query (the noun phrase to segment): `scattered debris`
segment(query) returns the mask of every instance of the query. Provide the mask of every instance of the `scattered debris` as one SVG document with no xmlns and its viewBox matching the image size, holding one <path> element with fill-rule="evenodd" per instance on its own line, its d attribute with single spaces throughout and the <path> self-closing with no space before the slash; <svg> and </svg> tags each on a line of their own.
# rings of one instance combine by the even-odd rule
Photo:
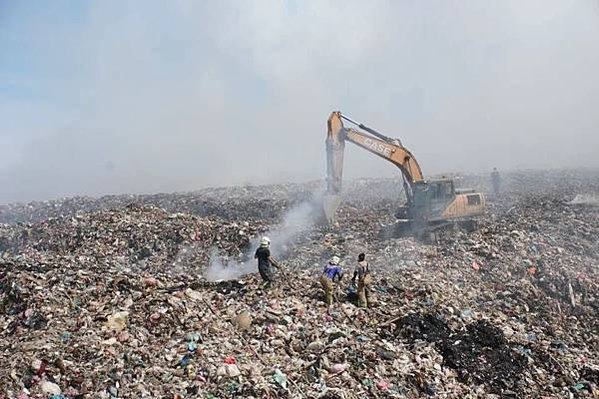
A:
<svg viewBox="0 0 599 399">
<path fill-rule="evenodd" d="M 570 204 L 580 187 L 599 193 L 597 174 L 568 171 L 565 178 L 553 172 L 503 174 L 502 191 L 474 233 L 457 230 L 428 244 L 411 238 L 380 239 L 380 226 L 393 221 L 396 191 L 389 189 L 389 180 L 358 180 L 352 183 L 338 214 L 339 229 L 312 226 L 294 236 L 282 251 L 286 278 L 277 279 L 274 288 L 262 289 L 255 265 L 253 273 L 235 281 L 208 281 L 202 276 L 216 250 L 227 261 L 252 263 L 251 241 L 277 224 L 288 209 L 313 195 L 316 185 L 299 185 L 220 189 L 184 194 L 73 199 L 2 208 L 0 234 L 0 398 L 157 397 L 177 398 L 278 397 L 363 398 L 437 397 L 441 398 L 488 397 L 596 397 L 599 393 L 599 208 Z M 337 295 L 340 302 L 327 310 L 317 277 L 328 258 L 338 255 L 345 269 L 353 270 L 359 252 L 368 252 L 374 279 L 375 307 L 360 309 L 343 281 Z M 465 185 L 484 188 L 488 177 L 471 177 Z"/>
</svg>

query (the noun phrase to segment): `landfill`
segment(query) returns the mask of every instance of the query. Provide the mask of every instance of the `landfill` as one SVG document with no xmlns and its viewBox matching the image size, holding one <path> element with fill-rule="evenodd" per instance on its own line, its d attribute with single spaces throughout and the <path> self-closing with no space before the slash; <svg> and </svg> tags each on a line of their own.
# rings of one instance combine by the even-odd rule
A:
<svg viewBox="0 0 599 399">
<path fill-rule="evenodd" d="M 393 225 L 402 185 L 397 179 L 363 179 L 347 182 L 336 226 L 324 226 L 315 219 L 292 230 L 283 228 L 287 216 L 304 203 L 316 205 L 321 182 L 208 189 L 190 193 L 71 198 L 0 206 L 0 398 L 348 398 L 599 398 L 599 204 L 599 170 L 556 170 L 505 172 L 500 195 L 488 194 L 488 209 L 473 232 L 455 228 L 430 238 L 389 236 L 387 227 Z M 273 255 L 283 264 L 272 288 L 262 288 L 253 254 L 256 240 L 266 233 L 273 241 Z M 373 273 L 372 307 L 360 308 L 350 280 L 359 252 L 365 252 Z M 332 255 L 339 256 L 346 275 L 336 288 L 335 303 L 327 309 L 318 277 Z M 458 178 L 462 185 L 490 192 L 487 175 Z M 242 270 L 226 279 L 207 278 L 207 270 L 214 265 Z"/>
</svg>

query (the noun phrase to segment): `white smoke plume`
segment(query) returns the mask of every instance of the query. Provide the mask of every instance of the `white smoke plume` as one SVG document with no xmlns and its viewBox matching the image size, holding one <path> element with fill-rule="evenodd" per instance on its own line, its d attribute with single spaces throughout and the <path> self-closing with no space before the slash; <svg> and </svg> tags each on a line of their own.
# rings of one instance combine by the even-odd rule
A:
<svg viewBox="0 0 599 399">
<path fill-rule="evenodd" d="M 204 277 L 209 281 L 235 280 L 254 271 L 255 266 L 251 261 L 245 262 L 239 262 L 232 260 L 222 260 L 217 251 L 214 251 L 211 256 L 209 267 L 206 269 Z"/>
<path fill-rule="evenodd" d="M 570 202 L 570 204 L 575 205 L 588 205 L 599 206 L 599 194 L 577 194 L 574 199 Z"/>
<path fill-rule="evenodd" d="M 263 235 L 271 239 L 271 254 L 276 259 L 285 254 L 291 247 L 295 239 L 299 237 L 301 233 L 307 231 L 314 226 L 319 216 L 319 204 L 321 204 L 321 196 L 318 195 L 311 201 L 301 203 L 293 207 L 283 214 L 281 223 L 275 226 Z M 240 262 L 236 260 L 231 260 L 223 259 L 217 251 L 214 251 L 211 257 L 209 266 L 204 273 L 204 277 L 209 281 L 228 280 L 234 280 L 253 272 L 257 271 L 257 264 L 253 257 L 254 251 L 258 248 L 261 237 L 255 237 L 252 243 L 247 262 Z"/>
<path fill-rule="evenodd" d="M 326 120 L 332 110 L 340 110 L 389 136 L 398 136 L 417 157 L 426 175 L 492 170 L 599 166 L 599 111 L 599 2 L 591 0 L 395 1 L 324 1 L 51 1 L 44 8 L 36 1 L 0 1 L 0 47 L 5 55 L 0 62 L 0 202 L 42 200 L 66 196 L 191 191 L 210 186 L 294 182 L 321 178 L 324 169 Z M 345 177 L 392 177 L 398 172 L 368 152 L 349 146 Z M 268 142 L 268 156 L 256 156 L 264 152 Z"/>
</svg>

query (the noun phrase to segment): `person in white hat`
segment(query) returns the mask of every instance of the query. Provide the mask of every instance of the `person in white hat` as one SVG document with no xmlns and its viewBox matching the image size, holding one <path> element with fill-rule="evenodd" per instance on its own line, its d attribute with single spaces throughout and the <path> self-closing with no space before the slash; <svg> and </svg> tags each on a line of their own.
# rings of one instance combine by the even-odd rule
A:
<svg viewBox="0 0 599 399">
<path fill-rule="evenodd" d="M 258 261 L 258 269 L 261 276 L 264 282 L 263 285 L 265 287 L 270 287 L 273 280 L 273 275 L 271 265 L 278 269 L 280 264 L 271 256 L 270 247 L 270 239 L 267 237 L 263 237 L 260 242 L 260 247 L 256 250 L 255 257 Z"/>
<path fill-rule="evenodd" d="M 333 300 L 334 284 L 336 278 L 339 283 L 340 282 L 343 274 L 342 268 L 339 264 L 341 259 L 337 256 L 333 256 L 325 267 L 320 277 L 320 282 L 325 292 L 325 301 L 328 307 L 332 304 Z"/>
</svg>

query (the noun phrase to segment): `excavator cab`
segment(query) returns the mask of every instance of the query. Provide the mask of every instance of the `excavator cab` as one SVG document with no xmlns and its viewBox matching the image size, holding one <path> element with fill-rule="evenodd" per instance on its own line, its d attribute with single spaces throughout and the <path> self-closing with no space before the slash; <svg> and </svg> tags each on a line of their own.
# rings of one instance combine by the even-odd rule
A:
<svg viewBox="0 0 599 399">
<path fill-rule="evenodd" d="M 410 218 L 416 220 L 429 221 L 441 218 L 443 213 L 454 200 L 456 196 L 456 194 L 453 180 L 444 180 L 421 181 L 415 182 L 412 186 L 412 192 L 413 198 L 412 202 Z"/>
</svg>

